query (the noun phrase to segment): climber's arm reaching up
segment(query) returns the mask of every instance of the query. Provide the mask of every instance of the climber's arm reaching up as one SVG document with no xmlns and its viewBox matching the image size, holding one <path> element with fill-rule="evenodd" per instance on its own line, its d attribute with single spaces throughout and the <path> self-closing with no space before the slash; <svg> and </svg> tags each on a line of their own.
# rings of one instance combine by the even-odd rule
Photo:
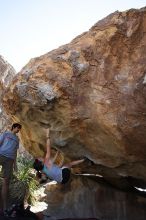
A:
<svg viewBox="0 0 146 220">
<path fill-rule="evenodd" d="M 46 151 L 47 149 L 46 154 L 44 160 L 45 165 L 47 165 L 47 167 L 50 162 L 51 154 L 50 138 L 49 133 L 49 129 L 47 129 L 46 134 Z"/>
</svg>

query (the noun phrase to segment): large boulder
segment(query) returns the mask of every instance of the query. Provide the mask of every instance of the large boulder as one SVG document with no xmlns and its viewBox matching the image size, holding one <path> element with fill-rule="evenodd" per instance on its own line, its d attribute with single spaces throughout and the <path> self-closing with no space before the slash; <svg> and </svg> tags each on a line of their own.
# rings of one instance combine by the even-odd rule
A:
<svg viewBox="0 0 146 220">
<path fill-rule="evenodd" d="M 62 218 L 66 219 L 67 218 L 81 218 L 85 219 L 88 218 L 95 218 L 105 220 L 145 220 L 146 212 L 145 208 L 146 202 L 145 198 L 139 196 L 135 193 L 128 192 L 123 192 L 115 189 L 108 185 L 100 178 L 91 178 L 83 176 L 81 177 L 77 176 L 72 179 L 69 183 L 64 186 L 62 185 L 48 185 L 46 189 L 47 197 L 48 208 L 45 212 L 46 215 L 50 215 L 58 219 Z"/>
<path fill-rule="evenodd" d="M 37 58 L 31 60 L 14 79 L 9 88 L 5 89 L 5 94 L 3 98 L 3 104 L 7 113 L 11 116 L 13 120 L 22 122 L 23 127 L 21 134 L 21 139 L 26 149 L 35 156 L 42 156 L 45 151 L 45 135 L 44 128 L 50 128 L 51 144 L 61 150 L 68 159 L 75 159 L 84 156 L 91 160 L 94 164 L 92 167 L 92 173 L 99 173 L 104 176 L 129 176 L 146 181 L 146 140 L 145 136 L 146 118 L 146 33 L 146 7 L 139 10 L 134 9 L 123 12 L 116 12 L 108 16 L 94 25 L 89 31 L 84 33 L 76 38 L 70 43 Z M 89 168 L 86 172 L 90 172 Z"/>
</svg>

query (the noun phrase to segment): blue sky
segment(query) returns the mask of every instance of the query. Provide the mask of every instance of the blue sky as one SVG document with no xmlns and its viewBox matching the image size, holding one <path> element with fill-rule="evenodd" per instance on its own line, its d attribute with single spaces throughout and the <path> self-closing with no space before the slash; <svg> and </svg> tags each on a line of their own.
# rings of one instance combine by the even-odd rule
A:
<svg viewBox="0 0 146 220">
<path fill-rule="evenodd" d="M 41 55 L 64 44 L 68 43 L 75 37 L 85 31 L 87 31 L 92 26 L 99 20 L 103 18 L 109 14 L 117 10 L 121 11 L 126 10 L 132 8 L 140 8 L 146 6 L 146 0 L 103 0 L 34 0 L 0 0 L 0 54 L 18 71 L 27 64 L 30 59 Z"/>
</svg>

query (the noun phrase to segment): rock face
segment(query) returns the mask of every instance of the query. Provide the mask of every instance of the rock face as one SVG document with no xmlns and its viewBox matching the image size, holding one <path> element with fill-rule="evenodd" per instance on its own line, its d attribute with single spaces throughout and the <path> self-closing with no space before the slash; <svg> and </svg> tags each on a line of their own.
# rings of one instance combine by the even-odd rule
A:
<svg viewBox="0 0 146 220">
<path fill-rule="evenodd" d="M 3 92 L 9 85 L 13 78 L 16 74 L 16 72 L 12 66 L 0 55 L 0 132 L 4 131 L 6 129 L 10 122 L 6 114 L 4 113 L 6 112 L 3 112 L 1 104 L 1 97 Z"/>
<path fill-rule="evenodd" d="M 1 83 L 5 89 L 6 88 L 7 88 L 11 82 L 13 78 L 16 74 L 16 72 L 14 68 L 0 55 L 0 79 Z"/>
<path fill-rule="evenodd" d="M 3 104 L 7 113 L 12 116 L 13 121 L 20 121 L 23 126 L 21 137 L 23 143 L 27 150 L 34 155 L 43 155 L 45 148 L 45 139 L 44 128 L 50 127 L 51 141 L 52 145 L 60 149 L 68 159 L 74 159 L 84 156 L 90 159 L 94 163 L 92 171 L 97 174 L 100 170 L 100 175 L 117 176 L 129 176 L 146 181 L 146 140 L 145 136 L 146 120 L 146 33 L 146 8 L 138 10 L 133 9 L 123 12 L 115 12 L 97 23 L 87 32 L 77 37 L 69 44 L 65 45 L 42 56 L 31 60 L 14 79 L 10 86 L 5 92 L 3 99 Z M 90 172 L 89 168 L 86 172 Z"/>
<path fill-rule="evenodd" d="M 122 192 L 114 189 L 106 184 L 99 180 L 100 183 L 95 182 L 94 179 L 90 179 L 84 176 L 85 177 L 78 177 L 74 178 L 71 182 L 64 186 L 52 185 L 48 186 L 46 191 L 48 195 L 47 198 L 48 203 L 48 207 L 46 211 L 46 214 L 56 217 L 57 219 L 62 218 L 85 218 L 83 219 L 90 218 L 95 218 L 105 220 L 144 220 L 146 215 L 145 207 L 146 203 L 145 198 L 140 197 L 131 193 Z"/>
</svg>

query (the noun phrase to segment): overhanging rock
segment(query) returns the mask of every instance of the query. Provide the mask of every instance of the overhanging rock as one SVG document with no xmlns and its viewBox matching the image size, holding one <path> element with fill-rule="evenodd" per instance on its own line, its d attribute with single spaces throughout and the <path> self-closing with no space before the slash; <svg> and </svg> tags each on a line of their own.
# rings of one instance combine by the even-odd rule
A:
<svg viewBox="0 0 146 220">
<path fill-rule="evenodd" d="M 33 155 L 43 155 L 45 151 L 45 137 L 44 128 L 49 127 L 51 136 L 51 144 L 61 150 L 67 159 L 75 159 L 84 156 L 93 161 L 95 165 L 93 170 L 97 174 L 99 166 L 101 166 L 103 175 L 109 171 L 109 175 L 130 176 L 146 180 L 146 140 L 145 136 L 146 120 L 146 23 L 146 7 L 139 10 L 134 9 L 123 12 L 116 12 L 108 16 L 94 25 L 88 32 L 84 33 L 76 38 L 70 43 L 37 58 L 31 60 L 14 79 L 10 86 L 5 92 L 3 99 L 3 104 L 7 113 L 12 116 L 13 121 L 20 121 L 23 126 L 21 134 L 21 138 L 24 145 Z"/>
</svg>

